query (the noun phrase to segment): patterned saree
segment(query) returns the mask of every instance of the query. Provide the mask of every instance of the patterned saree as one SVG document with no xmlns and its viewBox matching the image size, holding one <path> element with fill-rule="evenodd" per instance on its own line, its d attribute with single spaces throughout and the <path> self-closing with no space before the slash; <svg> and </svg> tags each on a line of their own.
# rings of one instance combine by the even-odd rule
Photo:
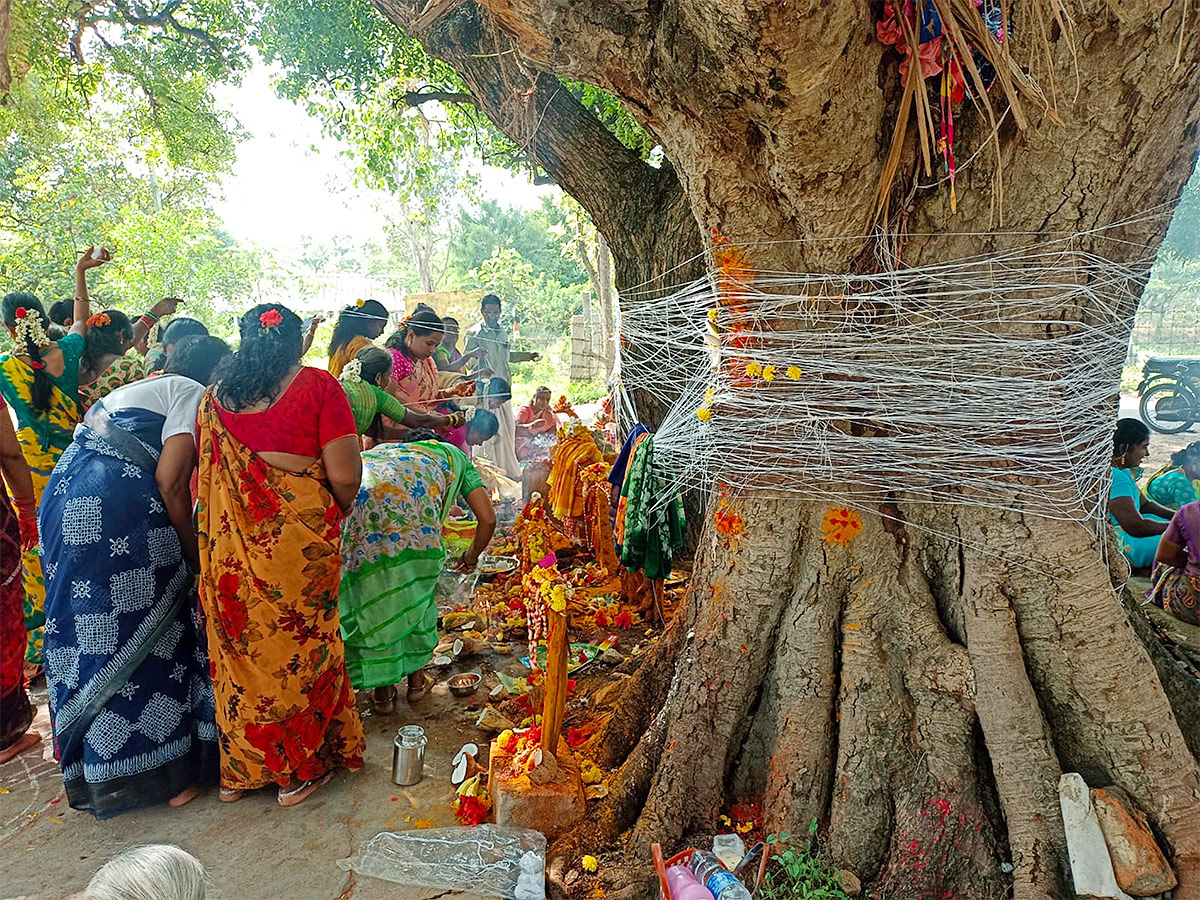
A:
<svg viewBox="0 0 1200 900">
<path fill-rule="evenodd" d="M 291 473 L 268 464 L 233 437 L 221 421 L 211 390 L 200 405 L 198 533 L 201 563 L 200 598 L 206 616 L 217 723 L 220 731 L 221 787 L 231 790 L 250 790 L 273 784 L 315 780 L 336 767 L 357 769 L 363 766 L 365 739 L 346 665 L 338 613 L 338 592 L 341 575 L 341 515 L 326 485 L 320 459 L 302 473 Z"/>
<path fill-rule="evenodd" d="M 101 402 L 93 406 L 70 447 L 61 456 L 42 497 L 39 519 L 46 579 L 45 659 L 54 742 L 70 805 L 101 818 L 164 802 L 189 787 L 216 782 L 217 738 L 212 695 L 192 575 L 182 555 L 179 538 L 168 517 L 155 476 L 164 416 L 134 407 L 109 414 Z"/>
<path fill-rule="evenodd" d="M 39 501 L 60 454 L 72 441 L 72 431 L 82 416 L 77 397 L 78 366 L 85 339 L 76 333 L 56 341 L 65 361 L 63 374 L 54 379 L 48 410 L 36 410 L 32 404 L 34 371 L 17 356 L 8 355 L 0 356 L 0 393 L 17 414 L 18 423 L 17 436 L 32 477 L 35 501 Z M 30 663 L 42 663 L 42 626 L 44 622 L 45 588 L 37 547 L 23 554 L 23 583 L 25 628 L 29 631 L 25 660 Z"/>
</svg>

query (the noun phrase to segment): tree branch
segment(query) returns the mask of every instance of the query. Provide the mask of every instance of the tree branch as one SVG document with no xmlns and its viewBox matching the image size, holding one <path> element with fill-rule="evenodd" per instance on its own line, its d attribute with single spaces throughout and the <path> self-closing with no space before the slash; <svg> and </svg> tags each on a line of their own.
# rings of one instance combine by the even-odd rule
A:
<svg viewBox="0 0 1200 900">
<path fill-rule="evenodd" d="M 551 176 L 552 180 L 578 200 L 613 244 L 623 245 L 631 231 L 647 228 L 647 206 L 683 203 L 682 190 L 671 168 L 654 169 L 621 143 L 557 78 L 532 67 L 522 58 L 510 36 L 499 31 L 488 14 L 472 2 L 457 7 L 423 30 L 417 27 L 421 0 L 372 0 L 383 14 L 421 43 L 427 52 L 449 64 L 465 83 L 478 108 L 526 154 Z"/>
<path fill-rule="evenodd" d="M 424 103 L 435 101 L 444 103 L 463 104 L 478 107 L 478 101 L 472 94 L 441 91 L 406 91 L 404 97 L 407 106 L 416 107 Z"/>
</svg>

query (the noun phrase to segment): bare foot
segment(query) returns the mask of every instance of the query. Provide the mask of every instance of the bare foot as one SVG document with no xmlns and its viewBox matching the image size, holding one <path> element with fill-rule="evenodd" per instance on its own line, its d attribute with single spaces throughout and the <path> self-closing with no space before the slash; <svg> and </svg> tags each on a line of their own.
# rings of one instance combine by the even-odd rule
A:
<svg viewBox="0 0 1200 900">
<path fill-rule="evenodd" d="M 280 789 L 278 797 L 279 806 L 287 808 L 300 804 L 319 788 L 329 783 L 332 779 L 334 773 L 330 771 L 320 778 L 312 781 L 296 782 L 286 790 Z"/>
<path fill-rule="evenodd" d="M 41 734 L 37 732 L 26 732 L 13 743 L 6 748 L 0 751 L 0 764 L 5 763 L 32 748 L 41 742 L 42 738 Z"/>
<path fill-rule="evenodd" d="M 183 806 L 200 795 L 204 792 L 204 788 L 198 785 L 193 785 L 178 794 L 169 800 L 168 805 L 173 808 L 178 808 Z"/>
<path fill-rule="evenodd" d="M 243 798 L 244 793 L 242 790 L 234 789 L 229 789 L 222 787 L 219 792 L 219 800 L 224 803 L 233 803 Z"/>
<path fill-rule="evenodd" d="M 408 689 L 406 694 L 406 698 L 409 704 L 414 704 L 425 698 L 434 681 L 423 671 L 418 671 L 410 675 L 408 679 Z"/>
</svg>

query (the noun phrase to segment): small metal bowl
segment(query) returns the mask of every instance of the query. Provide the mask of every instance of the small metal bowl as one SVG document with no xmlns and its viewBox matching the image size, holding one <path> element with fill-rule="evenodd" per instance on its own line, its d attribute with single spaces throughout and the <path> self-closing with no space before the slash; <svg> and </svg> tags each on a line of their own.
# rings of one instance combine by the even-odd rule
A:
<svg viewBox="0 0 1200 900">
<path fill-rule="evenodd" d="M 477 673 L 463 673 L 450 678 L 448 683 L 450 692 L 455 696 L 462 697 L 467 697 L 474 693 L 482 681 L 481 675 Z"/>
<path fill-rule="evenodd" d="M 478 574 L 485 577 L 491 577 L 508 574 L 516 570 L 519 563 L 516 557 L 508 556 L 485 556 L 480 558 L 477 568 Z"/>
</svg>

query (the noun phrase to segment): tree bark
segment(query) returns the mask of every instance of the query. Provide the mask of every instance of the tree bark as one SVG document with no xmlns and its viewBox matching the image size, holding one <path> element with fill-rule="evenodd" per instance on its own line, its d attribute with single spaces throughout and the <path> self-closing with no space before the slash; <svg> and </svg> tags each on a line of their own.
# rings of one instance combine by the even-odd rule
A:
<svg viewBox="0 0 1200 900">
<path fill-rule="evenodd" d="M 671 165 L 651 166 L 626 147 L 554 77 L 520 56 L 511 38 L 496 27 L 490 15 L 474 3 L 464 4 L 422 28 L 413 25 L 424 5 L 418 0 L 371 0 L 385 17 L 419 41 L 427 52 L 450 65 L 467 86 L 480 110 L 585 208 L 608 243 L 621 249 L 613 255 L 613 272 L 619 296 L 631 302 L 646 302 L 669 289 L 668 285 L 693 279 L 703 274 L 703 242 L 679 178 Z M 669 408 L 660 398 L 639 392 L 633 397 L 638 419 L 656 428 Z"/>
<path fill-rule="evenodd" d="M 757 491 L 752 502 L 735 498 L 745 529 L 737 542 L 706 525 L 681 627 L 677 669 L 661 714 L 665 734 L 643 806 L 629 841 L 635 851 L 713 828 L 719 812 L 739 796 L 761 799 L 767 826 L 801 832 L 817 818 L 836 864 L 852 869 L 882 897 L 1050 898 L 1071 895 L 1055 782 L 1060 771 L 1079 771 L 1091 785 L 1120 784 L 1146 813 L 1175 863 L 1179 898 L 1200 898 L 1200 772 L 1163 683 L 1121 606 L 1092 529 L 1038 517 L 1015 500 L 1006 508 L 927 505 L 898 491 L 845 547 L 824 542 L 820 520 L 829 504 Z M 694 236 L 719 233 L 745 249 L 757 271 L 832 274 L 869 270 L 875 247 L 868 235 L 902 90 L 895 56 L 875 39 L 876 7 L 866 2 L 782 4 L 768 0 L 573 3 L 566 0 L 480 0 L 447 16 L 442 27 L 504 32 L 502 68 L 540 71 L 526 84 L 540 114 L 554 115 L 560 92 L 546 72 L 589 81 L 615 94 L 661 141 L 678 174 L 683 202 L 665 204 L 661 176 L 625 181 L 606 167 L 564 173 L 560 183 L 584 204 L 615 248 L 619 288 L 639 257 L 666 275 L 654 236 L 668 223 Z M 1152 254 L 1165 233 L 1166 216 L 1144 215 L 1175 203 L 1195 159 L 1200 115 L 1198 29 L 1186 28 L 1187 0 L 1134 0 L 1108 5 L 1088 0 L 1065 29 L 1038 6 L 1018 6 L 1008 46 L 1044 85 L 1059 122 L 1034 118 L 1023 131 L 1002 120 L 993 146 L 959 168 L 957 216 L 945 192 L 919 186 L 917 148 L 908 141 L 894 195 L 892 267 L 1002 252 L 1049 235 L 1075 234 L 1079 248 L 1123 263 Z M 981 148 L 989 138 L 989 119 L 967 105 L 955 120 L 960 147 Z M 654 224 L 633 240 L 617 237 L 621 214 L 650 197 Z M 515 85 L 491 69 L 466 77 L 477 97 Z M 627 365 L 650 365 L 646 348 L 624 348 Z M 532 145 L 550 131 L 535 117 Z M 596 194 L 613 183 L 627 199 Z M 1130 326 L 1133 308 L 1109 310 Z M 480 104 L 503 108 L 504 96 Z"/>
</svg>

